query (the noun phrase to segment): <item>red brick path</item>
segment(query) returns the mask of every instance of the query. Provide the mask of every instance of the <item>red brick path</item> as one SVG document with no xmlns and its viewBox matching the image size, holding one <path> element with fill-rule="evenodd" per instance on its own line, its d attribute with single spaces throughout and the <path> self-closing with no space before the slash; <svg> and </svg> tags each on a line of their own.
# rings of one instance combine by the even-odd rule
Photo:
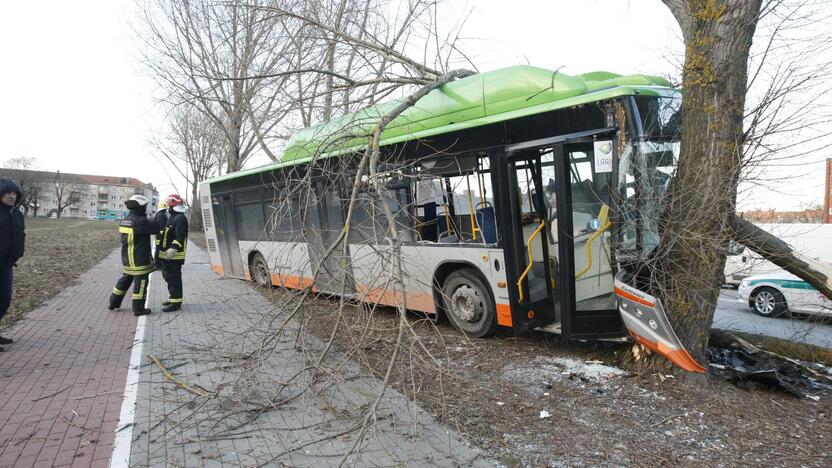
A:
<svg viewBox="0 0 832 468">
<path fill-rule="evenodd" d="M 136 319 L 129 310 L 129 295 L 120 311 L 109 312 L 106 308 L 106 299 L 120 273 L 120 259 L 116 252 L 81 276 L 78 284 L 67 288 L 56 297 L 27 315 L 25 319 L 2 335 L 16 339 L 0 356 L 0 467 L 17 466 L 107 466 L 111 455 L 136 326 Z"/>
</svg>

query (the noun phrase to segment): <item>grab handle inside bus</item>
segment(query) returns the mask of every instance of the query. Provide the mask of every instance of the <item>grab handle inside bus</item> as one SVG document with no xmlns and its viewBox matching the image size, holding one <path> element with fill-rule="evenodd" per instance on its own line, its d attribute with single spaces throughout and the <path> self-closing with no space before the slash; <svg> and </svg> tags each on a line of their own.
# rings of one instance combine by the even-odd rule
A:
<svg viewBox="0 0 832 468">
<path fill-rule="evenodd" d="M 575 275 L 575 279 L 578 279 L 589 271 L 592 265 L 592 257 L 591 246 L 593 241 L 603 234 L 606 230 L 610 228 L 612 224 L 609 220 L 609 205 L 603 204 L 599 212 L 598 219 L 600 222 L 600 226 L 594 234 L 588 238 L 586 245 L 587 253 L 587 258 L 588 260 L 586 266 Z"/>
<path fill-rule="evenodd" d="M 531 246 L 534 239 L 541 231 L 545 226 L 545 221 L 541 220 L 540 224 L 534 232 L 532 233 L 527 241 L 528 263 L 527 267 L 521 275 L 517 282 L 518 293 L 519 297 L 519 302 L 523 303 L 524 299 L 524 295 L 522 285 L 523 281 L 531 270 L 533 265 L 533 251 Z"/>
</svg>

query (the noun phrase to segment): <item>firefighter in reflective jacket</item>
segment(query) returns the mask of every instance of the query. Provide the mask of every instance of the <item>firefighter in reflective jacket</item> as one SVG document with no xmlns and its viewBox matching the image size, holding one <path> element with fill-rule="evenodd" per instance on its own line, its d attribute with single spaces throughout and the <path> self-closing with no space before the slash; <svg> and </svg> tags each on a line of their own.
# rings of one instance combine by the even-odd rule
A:
<svg viewBox="0 0 832 468">
<path fill-rule="evenodd" d="M 173 312 L 181 309 L 183 298 L 183 290 L 181 270 L 185 260 L 188 234 L 188 221 L 185 215 L 187 209 L 182 198 L 175 194 L 171 194 L 166 200 L 168 207 L 168 220 L 161 234 L 161 245 L 162 273 L 168 287 L 169 299 L 163 302 L 163 312 Z"/>
<path fill-rule="evenodd" d="M 151 247 L 150 236 L 159 232 L 160 228 L 157 223 L 147 218 L 147 207 L 149 199 L 141 195 L 134 195 L 125 204 L 130 213 L 119 224 L 119 232 L 121 236 L 122 250 L 123 275 L 117 282 L 109 300 L 109 310 L 119 309 L 131 283 L 133 284 L 132 305 L 133 314 L 137 316 L 148 314 L 152 311 L 145 307 L 149 273 L 155 270 Z"/>
<path fill-rule="evenodd" d="M 161 230 L 166 226 L 168 218 L 168 212 L 167 214 L 168 206 L 164 199 L 158 202 L 157 211 L 154 216 L 154 220 L 160 227 Z M 162 268 L 160 255 L 162 250 L 161 247 L 161 231 L 156 233 L 155 234 L 155 248 L 154 259 L 157 270 Z"/>
</svg>

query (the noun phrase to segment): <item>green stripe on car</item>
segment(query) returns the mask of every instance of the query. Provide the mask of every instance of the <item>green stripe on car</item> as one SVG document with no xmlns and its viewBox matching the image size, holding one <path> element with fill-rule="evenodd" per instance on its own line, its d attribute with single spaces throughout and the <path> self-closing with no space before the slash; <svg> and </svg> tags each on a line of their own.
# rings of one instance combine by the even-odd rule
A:
<svg viewBox="0 0 832 468">
<path fill-rule="evenodd" d="M 773 279 L 761 279 L 757 280 L 753 280 L 748 284 L 752 286 L 761 283 L 771 283 L 787 289 L 815 290 L 815 288 L 805 281 L 799 280 Z"/>
</svg>

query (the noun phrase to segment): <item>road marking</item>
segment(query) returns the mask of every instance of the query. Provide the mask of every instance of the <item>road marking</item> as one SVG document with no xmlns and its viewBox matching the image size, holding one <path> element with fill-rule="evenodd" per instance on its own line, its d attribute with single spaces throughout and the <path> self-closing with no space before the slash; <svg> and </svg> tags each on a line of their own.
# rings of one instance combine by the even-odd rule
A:
<svg viewBox="0 0 832 468">
<path fill-rule="evenodd" d="M 110 468 L 125 468 L 129 467 L 138 388 L 139 374 L 139 367 L 141 362 L 144 340 L 145 329 L 147 314 L 138 317 L 129 366 L 120 414 L 116 429 L 116 434 L 110 464 Z M 146 291 L 146 299 L 150 297 L 152 273 L 148 277 L 148 285 Z"/>
</svg>

